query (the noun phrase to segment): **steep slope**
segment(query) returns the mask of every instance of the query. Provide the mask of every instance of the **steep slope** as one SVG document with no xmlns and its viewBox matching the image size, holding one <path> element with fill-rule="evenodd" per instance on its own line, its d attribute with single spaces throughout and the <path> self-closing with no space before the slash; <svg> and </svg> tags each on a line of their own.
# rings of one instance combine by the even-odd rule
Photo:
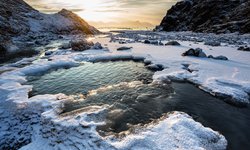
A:
<svg viewBox="0 0 250 150">
<path fill-rule="evenodd" d="M 59 12 L 55 14 L 45 14 L 41 13 L 30 6 L 22 0 L 0 0 L 0 55 L 0 59 L 8 59 L 9 56 L 14 55 L 18 56 L 22 54 L 26 55 L 32 53 L 28 47 L 33 44 L 33 45 L 46 45 L 51 40 L 59 38 L 59 35 L 77 34 L 90 35 L 95 34 L 100 32 L 81 18 L 72 12 L 64 9 Z M 25 49 L 29 49 L 29 51 L 25 53 Z"/>
<path fill-rule="evenodd" d="M 248 0 L 190 0 L 184 0 L 179 2 L 171 8 L 163 19 L 161 23 L 157 28 L 158 30 L 169 31 L 186 31 L 205 32 L 226 33 L 235 32 L 246 33 L 250 33 L 250 1 Z"/>
<path fill-rule="evenodd" d="M 87 34 L 93 34 L 98 33 L 98 30 L 91 26 L 81 18 L 72 12 L 65 9 L 61 10 L 59 13 L 53 14 L 45 14 L 41 13 L 34 9 L 22 0 L 1 0 L 0 5 L 0 31 L 1 35 L 15 35 L 26 34 L 30 32 L 50 32 L 59 34 L 64 33 L 71 33 L 74 31 L 81 32 Z"/>
</svg>

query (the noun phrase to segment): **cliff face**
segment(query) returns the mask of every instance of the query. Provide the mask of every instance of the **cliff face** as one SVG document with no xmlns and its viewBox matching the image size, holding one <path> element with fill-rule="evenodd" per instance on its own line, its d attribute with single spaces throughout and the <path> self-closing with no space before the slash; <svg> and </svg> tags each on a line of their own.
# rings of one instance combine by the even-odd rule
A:
<svg viewBox="0 0 250 150">
<path fill-rule="evenodd" d="M 179 2 L 171 8 L 163 19 L 161 23 L 157 28 L 158 30 L 169 31 L 186 31 L 203 32 L 226 33 L 235 32 L 246 33 L 250 33 L 250 0 L 184 0 Z"/>
</svg>

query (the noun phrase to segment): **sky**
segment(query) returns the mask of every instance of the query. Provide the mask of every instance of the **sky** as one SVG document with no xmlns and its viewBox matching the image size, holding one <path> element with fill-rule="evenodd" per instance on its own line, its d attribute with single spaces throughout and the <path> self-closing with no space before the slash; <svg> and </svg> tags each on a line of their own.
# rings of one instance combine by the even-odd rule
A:
<svg viewBox="0 0 250 150">
<path fill-rule="evenodd" d="M 76 13 L 80 16 L 87 21 L 92 22 L 116 22 L 137 21 L 150 23 L 153 25 L 158 25 L 162 19 L 165 15 L 168 9 L 179 0 L 69 0 L 28 0 L 24 0 L 29 4 L 40 11 L 46 13 L 54 13 L 59 11 L 63 8 L 68 9 Z"/>
</svg>

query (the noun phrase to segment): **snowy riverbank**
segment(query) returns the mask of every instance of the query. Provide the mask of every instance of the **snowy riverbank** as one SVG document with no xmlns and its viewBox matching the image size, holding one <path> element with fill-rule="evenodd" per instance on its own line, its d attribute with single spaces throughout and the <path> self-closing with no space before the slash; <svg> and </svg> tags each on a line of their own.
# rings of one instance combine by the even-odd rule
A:
<svg viewBox="0 0 250 150">
<path fill-rule="evenodd" d="M 238 51 L 236 45 L 227 45 L 222 43 L 222 46 L 215 47 L 204 45 L 204 42 L 183 41 L 179 40 L 180 46 L 168 46 L 150 45 L 139 42 L 134 42 L 133 37 L 123 45 L 118 43 L 121 39 L 116 42 L 110 42 L 109 38 L 100 38 L 94 39 L 106 46 L 110 50 L 89 50 L 81 52 L 74 52 L 70 50 L 56 50 L 49 56 L 44 59 L 38 58 L 32 58 L 24 59 L 14 64 L 9 64 L 1 67 L 0 84 L 1 99 L 0 116 L 2 120 L 0 131 L 1 135 L 0 141 L 2 148 L 13 148 L 18 145 L 20 147 L 30 143 L 22 149 L 54 149 L 58 148 L 73 149 L 134 149 L 197 149 L 225 149 L 227 144 L 226 140 L 221 134 L 203 126 L 184 113 L 176 112 L 165 116 L 153 124 L 148 125 L 129 135 L 122 139 L 117 139 L 113 137 L 105 138 L 100 136 L 95 130 L 97 125 L 104 124 L 105 109 L 110 106 L 106 106 L 101 107 L 93 106 L 84 110 L 80 110 L 67 116 L 63 116 L 59 115 L 62 110 L 64 102 L 71 98 L 63 94 L 53 95 L 40 95 L 29 98 L 29 93 L 32 89 L 32 85 L 25 85 L 26 77 L 33 74 L 43 73 L 60 68 L 76 67 L 85 61 L 125 60 L 129 59 L 136 60 L 142 60 L 146 63 L 152 62 L 152 65 L 162 65 L 164 69 L 155 73 L 154 78 L 155 82 L 164 82 L 170 79 L 181 81 L 186 80 L 198 85 L 202 89 L 214 95 L 230 97 L 227 101 L 234 104 L 246 105 L 249 103 L 250 83 L 250 77 L 248 76 L 250 68 L 250 52 Z M 206 54 L 215 56 L 224 55 L 230 59 L 228 61 L 209 59 L 211 58 L 185 57 L 180 55 L 190 48 L 199 48 L 203 49 Z M 115 51 L 122 46 L 134 47 L 132 49 L 123 51 Z M 168 39 L 163 39 L 162 42 L 166 43 Z M 185 66 L 192 70 L 192 72 L 188 71 Z"/>
</svg>

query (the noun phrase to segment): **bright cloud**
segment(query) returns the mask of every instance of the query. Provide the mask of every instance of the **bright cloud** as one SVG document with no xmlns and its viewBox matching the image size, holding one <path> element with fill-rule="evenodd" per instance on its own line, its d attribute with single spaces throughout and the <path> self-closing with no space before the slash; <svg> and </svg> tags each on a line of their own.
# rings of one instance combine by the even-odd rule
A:
<svg viewBox="0 0 250 150">
<path fill-rule="evenodd" d="M 59 11 L 63 8 L 68 9 L 76 13 L 88 21 L 116 22 L 138 20 L 143 22 L 147 22 L 151 23 L 155 25 L 159 24 L 161 20 L 166 13 L 167 10 L 179 0 L 153 0 L 155 1 L 149 0 L 73 0 L 69 1 L 61 0 L 24 0 L 34 7 L 39 10 L 46 13 L 54 13 Z"/>
</svg>

